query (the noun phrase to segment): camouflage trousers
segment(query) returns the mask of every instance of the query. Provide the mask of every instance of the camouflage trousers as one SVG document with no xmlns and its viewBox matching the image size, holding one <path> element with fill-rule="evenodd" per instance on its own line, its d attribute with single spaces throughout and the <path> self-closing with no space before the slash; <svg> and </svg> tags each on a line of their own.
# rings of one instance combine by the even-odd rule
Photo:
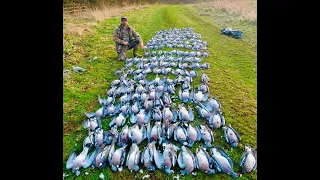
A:
<svg viewBox="0 0 320 180">
<path fill-rule="evenodd" d="M 127 46 L 125 45 L 116 45 L 116 49 L 118 54 L 118 57 L 116 57 L 120 60 L 125 60 L 126 58 L 126 51 L 132 49 L 133 47 L 133 53 L 135 54 L 137 52 L 138 48 L 138 46 L 140 42 L 140 41 L 136 39 L 131 41 L 130 41 Z"/>
</svg>

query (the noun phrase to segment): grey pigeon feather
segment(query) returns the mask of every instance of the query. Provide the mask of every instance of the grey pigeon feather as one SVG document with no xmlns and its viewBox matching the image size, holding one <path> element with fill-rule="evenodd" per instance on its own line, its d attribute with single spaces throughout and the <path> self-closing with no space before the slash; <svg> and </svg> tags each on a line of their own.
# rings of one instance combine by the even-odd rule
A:
<svg viewBox="0 0 320 180">
<path fill-rule="evenodd" d="M 72 66 L 73 70 L 76 72 L 83 72 L 87 70 L 81 67 Z"/>
</svg>

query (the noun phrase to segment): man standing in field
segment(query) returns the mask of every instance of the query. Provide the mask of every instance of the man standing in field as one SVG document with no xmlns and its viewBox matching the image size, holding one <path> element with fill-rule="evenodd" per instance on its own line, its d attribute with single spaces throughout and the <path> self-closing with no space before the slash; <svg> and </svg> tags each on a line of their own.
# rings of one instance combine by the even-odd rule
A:
<svg viewBox="0 0 320 180">
<path fill-rule="evenodd" d="M 137 53 L 138 47 L 143 48 L 144 46 L 142 39 L 138 33 L 130 26 L 128 24 L 128 19 L 126 16 L 122 16 L 121 19 L 121 23 L 115 30 L 113 34 L 113 41 L 115 42 L 116 46 L 116 50 L 118 54 L 117 60 L 125 60 L 126 58 L 126 51 L 132 49 L 133 47 L 133 56 L 136 57 L 143 57 Z"/>
</svg>

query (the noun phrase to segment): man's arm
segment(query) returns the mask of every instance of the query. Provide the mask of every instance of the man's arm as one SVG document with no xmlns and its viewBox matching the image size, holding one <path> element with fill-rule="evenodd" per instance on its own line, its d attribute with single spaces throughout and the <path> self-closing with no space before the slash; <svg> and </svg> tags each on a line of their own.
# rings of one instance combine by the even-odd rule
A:
<svg viewBox="0 0 320 180">
<path fill-rule="evenodd" d="M 119 38 L 120 30 L 121 29 L 117 28 L 116 29 L 113 34 L 113 41 L 118 44 L 123 44 L 127 45 L 129 43 L 122 40 Z"/>
<path fill-rule="evenodd" d="M 140 42 L 139 46 L 140 44 L 140 48 L 143 48 L 144 47 L 142 38 L 141 37 L 135 30 L 131 27 L 133 37 L 136 39 L 138 39 Z"/>
<path fill-rule="evenodd" d="M 132 33 L 132 34 L 134 38 L 139 40 L 142 41 L 142 39 L 138 33 L 131 27 Z"/>
</svg>

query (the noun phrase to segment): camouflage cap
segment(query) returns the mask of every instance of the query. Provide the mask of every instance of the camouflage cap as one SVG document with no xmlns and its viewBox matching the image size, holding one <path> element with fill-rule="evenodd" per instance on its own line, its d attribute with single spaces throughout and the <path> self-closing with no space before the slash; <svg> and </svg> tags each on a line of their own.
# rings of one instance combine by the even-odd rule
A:
<svg viewBox="0 0 320 180">
<path fill-rule="evenodd" d="M 129 19 L 125 16 L 121 16 L 121 20 L 124 19 Z"/>
</svg>

